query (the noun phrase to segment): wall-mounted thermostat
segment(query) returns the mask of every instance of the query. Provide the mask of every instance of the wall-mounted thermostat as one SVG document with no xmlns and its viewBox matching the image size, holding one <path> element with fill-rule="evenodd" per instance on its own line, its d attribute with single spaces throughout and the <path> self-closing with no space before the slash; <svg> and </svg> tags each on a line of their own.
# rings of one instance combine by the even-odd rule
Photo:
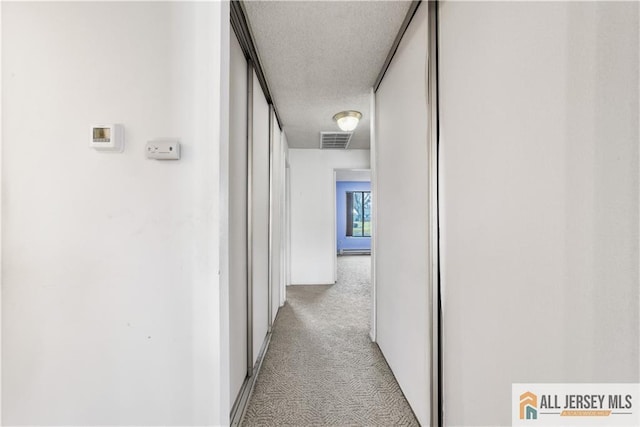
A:
<svg viewBox="0 0 640 427">
<path fill-rule="evenodd" d="M 164 160 L 180 160 L 180 144 L 178 140 L 172 139 L 156 139 L 148 142 L 145 147 L 146 157 L 151 159 Z"/>
<path fill-rule="evenodd" d="M 122 152 L 124 149 L 124 134 L 122 125 L 118 124 L 109 124 L 105 125 L 95 125 L 91 127 L 90 142 L 89 146 L 101 151 L 111 151 Z"/>
</svg>

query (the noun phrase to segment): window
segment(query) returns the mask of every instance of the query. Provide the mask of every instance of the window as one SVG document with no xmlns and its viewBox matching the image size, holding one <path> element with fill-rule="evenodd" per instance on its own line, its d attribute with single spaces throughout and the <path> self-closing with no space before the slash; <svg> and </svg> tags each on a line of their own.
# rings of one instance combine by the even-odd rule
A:
<svg viewBox="0 0 640 427">
<path fill-rule="evenodd" d="M 370 191 L 355 191 L 353 192 L 346 192 L 346 217 L 346 236 L 355 237 L 371 237 L 371 195 Z"/>
</svg>

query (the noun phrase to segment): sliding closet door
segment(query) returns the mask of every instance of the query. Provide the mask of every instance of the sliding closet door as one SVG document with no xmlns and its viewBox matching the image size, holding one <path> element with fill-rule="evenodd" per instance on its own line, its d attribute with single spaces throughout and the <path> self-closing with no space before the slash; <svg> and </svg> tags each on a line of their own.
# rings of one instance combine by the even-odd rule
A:
<svg viewBox="0 0 640 427">
<path fill-rule="evenodd" d="M 440 56 L 441 238 L 442 284 L 444 293 L 443 322 L 444 405 L 446 426 L 511 425 L 513 408 L 511 392 L 513 383 L 630 383 L 639 382 L 638 171 L 638 66 L 639 60 L 638 3 L 596 2 L 463 3 L 443 2 L 440 8 Z"/>
<path fill-rule="evenodd" d="M 230 63 L 230 81 L 229 178 L 229 296 L 230 338 L 230 379 L 231 403 L 233 404 L 247 375 L 247 218 L 247 63 L 236 36 L 232 33 L 231 40 Z"/>
<path fill-rule="evenodd" d="M 257 77 L 253 73 L 253 122 L 252 165 L 252 204 L 251 208 L 252 224 L 252 277 L 253 313 L 252 317 L 253 329 L 253 359 L 255 363 L 268 332 L 269 321 L 269 191 L 270 177 L 269 173 L 270 161 L 269 152 L 270 134 L 269 119 L 270 109 Z"/>
<path fill-rule="evenodd" d="M 430 271 L 428 267 L 430 258 L 429 205 L 429 165 L 426 89 L 426 73 L 428 41 L 428 4 L 424 1 L 416 12 L 376 93 L 376 140 L 373 148 L 376 158 L 376 180 L 374 197 L 377 208 L 375 244 L 376 268 L 377 341 L 403 392 L 422 426 L 430 423 L 430 340 L 431 316 L 429 292 Z"/>
<path fill-rule="evenodd" d="M 271 312 L 272 322 L 275 318 L 280 305 L 280 294 L 281 290 L 280 283 L 282 271 L 282 257 L 281 253 L 282 241 L 282 203 L 281 199 L 282 195 L 282 157 L 281 131 L 278 125 L 276 116 L 272 109 L 271 113 L 272 125 L 272 183 L 271 206 L 272 219 L 271 228 L 272 241 L 271 244 L 271 286 L 272 290 L 271 307 Z"/>
</svg>

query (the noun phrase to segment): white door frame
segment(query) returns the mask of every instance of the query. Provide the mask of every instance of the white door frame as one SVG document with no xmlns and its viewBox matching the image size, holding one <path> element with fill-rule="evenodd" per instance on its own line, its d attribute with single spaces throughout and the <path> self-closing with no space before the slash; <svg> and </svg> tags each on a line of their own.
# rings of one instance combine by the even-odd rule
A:
<svg viewBox="0 0 640 427">
<path fill-rule="evenodd" d="M 337 208 L 336 204 L 337 196 L 337 171 L 370 172 L 371 192 L 371 201 L 372 199 L 371 214 L 373 219 L 371 229 L 371 321 L 370 338 L 375 343 L 376 319 L 376 294 L 374 252 L 374 242 L 376 218 L 374 209 L 375 205 L 374 202 L 375 200 L 373 178 L 373 167 L 368 169 L 356 168 L 334 168 L 333 173 L 332 191 L 333 221 L 333 230 L 332 237 L 333 243 L 332 247 L 333 255 L 333 282 L 337 283 Z M 370 121 L 373 122 L 373 115 Z M 371 141 L 373 142 L 373 132 Z"/>
<path fill-rule="evenodd" d="M 281 281 L 280 306 L 284 305 L 286 301 L 286 289 L 290 282 L 290 272 L 291 266 L 290 255 L 291 240 L 290 223 L 290 211 L 291 207 L 290 198 L 290 166 L 286 151 L 283 144 L 282 154 L 283 164 L 283 176 L 282 189 L 283 195 L 282 202 L 282 206 L 284 210 L 284 215 L 282 215 L 282 233 L 283 239 L 282 250 L 282 268 Z M 284 140 L 284 132 L 283 137 Z"/>
<path fill-rule="evenodd" d="M 376 253 L 377 243 L 377 184 L 377 145 L 376 122 L 376 104 L 375 89 L 372 88 L 370 94 L 370 155 L 371 187 L 371 214 L 373 220 L 371 226 L 371 322 L 370 337 L 372 342 L 376 342 L 377 338 L 377 281 L 376 277 L 377 263 Z"/>
</svg>

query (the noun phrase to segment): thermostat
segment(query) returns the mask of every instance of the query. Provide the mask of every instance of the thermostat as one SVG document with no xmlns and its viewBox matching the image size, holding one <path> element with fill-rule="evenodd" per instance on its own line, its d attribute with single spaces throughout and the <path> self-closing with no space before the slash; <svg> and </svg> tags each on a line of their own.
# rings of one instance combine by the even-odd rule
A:
<svg viewBox="0 0 640 427">
<path fill-rule="evenodd" d="M 89 146 L 97 150 L 104 151 L 110 151 L 121 152 L 124 148 L 124 134 L 122 125 L 118 124 L 108 124 L 106 125 L 95 125 L 91 126 L 90 142 Z"/>
</svg>

